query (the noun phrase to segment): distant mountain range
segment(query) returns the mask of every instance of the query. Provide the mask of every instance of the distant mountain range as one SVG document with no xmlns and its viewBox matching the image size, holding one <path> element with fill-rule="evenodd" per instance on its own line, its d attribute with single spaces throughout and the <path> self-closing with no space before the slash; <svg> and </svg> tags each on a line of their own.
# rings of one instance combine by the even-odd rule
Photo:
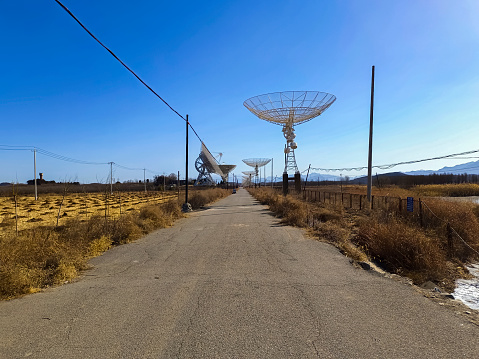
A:
<svg viewBox="0 0 479 359">
<path fill-rule="evenodd" d="M 377 175 L 380 177 L 391 177 L 405 175 L 424 175 L 452 173 L 453 174 L 461 174 L 465 173 L 472 174 L 479 174 L 479 160 L 450 167 L 444 167 L 437 170 L 421 170 L 405 172 L 393 172 Z M 308 182 L 325 181 L 338 181 L 345 180 L 346 176 L 340 176 L 327 174 L 313 173 L 309 173 L 308 178 Z M 367 176 L 363 176 L 357 177 L 349 175 L 350 183 L 364 184 L 367 183 Z M 306 179 L 306 175 L 302 173 L 301 177 L 303 181 Z M 277 176 L 276 181 L 280 182 L 282 178 Z M 268 182 L 271 180 L 271 177 L 266 177 Z"/>
<path fill-rule="evenodd" d="M 421 170 L 415 171 L 405 172 L 405 174 L 410 175 L 419 175 L 442 174 L 448 173 L 457 174 L 461 174 L 465 173 L 472 174 L 479 174 L 479 161 L 470 162 L 450 167 L 444 167 L 436 171 L 432 170 Z"/>
</svg>

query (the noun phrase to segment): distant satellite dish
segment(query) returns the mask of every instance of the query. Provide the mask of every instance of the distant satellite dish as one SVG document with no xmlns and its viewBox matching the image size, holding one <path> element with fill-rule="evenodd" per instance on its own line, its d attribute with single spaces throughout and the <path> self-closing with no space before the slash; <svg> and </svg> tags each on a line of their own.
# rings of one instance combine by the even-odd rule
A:
<svg viewBox="0 0 479 359">
<path fill-rule="evenodd" d="M 226 182 L 228 181 L 228 176 L 230 172 L 236 168 L 236 165 L 230 165 L 220 164 L 219 167 L 223 174 L 222 177 L 223 181 Z"/>
</svg>

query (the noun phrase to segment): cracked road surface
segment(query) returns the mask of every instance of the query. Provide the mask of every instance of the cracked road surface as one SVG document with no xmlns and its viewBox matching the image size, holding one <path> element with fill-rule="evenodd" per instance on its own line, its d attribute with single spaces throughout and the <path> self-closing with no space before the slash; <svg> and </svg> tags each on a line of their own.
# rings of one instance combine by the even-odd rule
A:
<svg viewBox="0 0 479 359">
<path fill-rule="evenodd" d="M 243 189 L 235 194 L 178 222 L 174 227 L 157 231 L 133 243 L 115 248 L 90 262 L 95 266 L 76 282 L 19 299 L 0 303 L 0 358 L 310 358 L 477 358 L 479 354 L 479 328 L 422 296 L 407 285 L 356 268 L 332 246 L 305 237 L 301 230 L 280 224 L 265 207 L 259 204 Z"/>
</svg>

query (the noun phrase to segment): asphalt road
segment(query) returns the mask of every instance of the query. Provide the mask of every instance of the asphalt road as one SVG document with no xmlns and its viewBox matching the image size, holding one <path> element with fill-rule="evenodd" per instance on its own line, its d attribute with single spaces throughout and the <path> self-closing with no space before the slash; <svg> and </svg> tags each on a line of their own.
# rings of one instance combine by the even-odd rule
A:
<svg viewBox="0 0 479 359">
<path fill-rule="evenodd" d="M 95 266 L 76 282 L 19 299 L 0 303 L 0 358 L 319 358 L 479 358 L 479 328 L 421 295 L 405 284 L 356 268 L 332 246 L 305 237 L 301 230 L 283 225 L 243 189 L 203 211 L 192 214 L 171 228 L 159 230 L 134 243 L 117 247 L 90 262 Z"/>
</svg>

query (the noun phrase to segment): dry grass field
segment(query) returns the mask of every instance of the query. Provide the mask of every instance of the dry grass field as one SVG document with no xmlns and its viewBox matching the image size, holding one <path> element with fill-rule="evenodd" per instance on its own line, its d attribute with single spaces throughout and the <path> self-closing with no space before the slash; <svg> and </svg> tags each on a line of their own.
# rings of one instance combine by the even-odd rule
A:
<svg viewBox="0 0 479 359">
<path fill-rule="evenodd" d="M 160 192 L 146 193 L 136 192 L 130 193 L 118 192 L 113 195 L 99 193 L 52 195 L 42 194 L 36 202 L 31 196 L 17 196 L 15 216 L 15 197 L 0 197 L 0 299 L 8 299 L 36 292 L 46 287 L 66 283 L 77 277 L 80 272 L 88 267 L 87 259 L 99 255 L 113 246 L 133 241 L 156 229 L 170 226 L 179 218 L 183 217 L 180 207 L 184 198 L 181 192 L 179 201 L 176 192 L 172 191 L 164 195 Z M 230 194 L 230 192 L 222 189 L 191 190 L 190 199 L 191 206 L 196 209 Z"/>
<path fill-rule="evenodd" d="M 126 213 L 137 210 L 147 204 L 161 203 L 177 197 L 177 193 L 164 195 L 160 192 L 117 192 L 112 195 L 108 193 L 75 193 L 63 195 L 57 194 L 43 194 L 36 200 L 31 196 L 17 196 L 15 202 L 15 197 L 0 197 L 0 228 L 24 230 L 40 226 L 53 226 L 65 224 L 68 219 L 75 218 L 86 220 L 94 216 L 106 216 L 110 218 L 116 218 Z"/>
<path fill-rule="evenodd" d="M 454 197 L 479 196 L 479 185 L 472 183 L 463 183 L 459 184 L 424 185 L 413 186 L 408 188 L 406 188 L 394 185 L 380 186 L 382 187 L 372 186 L 372 194 L 379 196 L 388 196 L 405 198 L 409 196 L 418 197 Z M 338 185 L 332 185 L 320 186 L 308 185 L 307 189 L 314 189 L 327 192 L 340 192 L 356 194 L 366 194 L 367 188 L 365 185 L 351 185 L 343 184 L 342 186 Z"/>
<path fill-rule="evenodd" d="M 422 220 L 406 213 L 399 213 L 382 208 L 361 210 L 345 208 L 339 204 L 314 201 L 305 201 L 302 196 L 290 195 L 284 197 L 279 191 L 264 188 L 249 190 L 260 202 L 268 205 L 285 223 L 308 228 L 320 239 L 332 243 L 353 259 L 361 261 L 368 259 L 390 272 L 408 277 L 417 285 L 431 280 L 443 289 L 453 290 L 455 279 L 469 276 L 465 264 L 479 261 L 479 206 L 469 203 L 458 203 L 423 196 L 424 204 L 429 210 L 423 212 Z M 470 193 L 467 187 L 443 186 L 421 186 L 407 190 L 396 187 L 377 189 L 372 192 L 378 195 L 388 195 L 396 197 L 415 196 L 426 193 L 445 194 Z M 343 192 L 365 194 L 366 186 L 343 186 Z M 332 188 L 319 187 L 321 191 L 339 192 L 340 187 Z M 454 229 L 448 232 L 447 227 Z"/>
</svg>

